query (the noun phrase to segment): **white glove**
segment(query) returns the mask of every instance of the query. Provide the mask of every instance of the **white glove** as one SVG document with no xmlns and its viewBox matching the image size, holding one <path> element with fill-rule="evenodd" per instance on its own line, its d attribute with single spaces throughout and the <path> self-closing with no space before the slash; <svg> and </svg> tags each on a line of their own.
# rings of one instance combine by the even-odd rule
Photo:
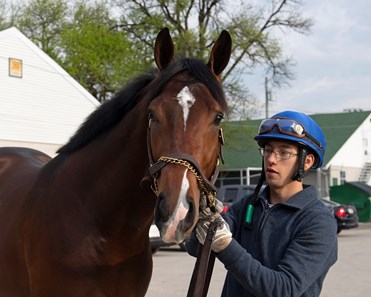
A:
<svg viewBox="0 0 371 297">
<path fill-rule="evenodd" d="M 232 240 L 232 234 L 230 230 L 229 226 L 221 216 L 217 219 L 218 225 L 211 245 L 211 249 L 216 253 L 218 253 L 222 251 L 229 245 Z M 204 244 L 210 225 L 210 221 L 199 220 L 196 227 L 196 236 L 200 243 Z"/>
<path fill-rule="evenodd" d="M 205 196 L 206 195 L 203 195 L 200 201 L 200 208 L 199 219 L 205 221 L 212 222 L 216 220 L 220 217 L 220 213 L 223 211 L 224 207 L 223 203 L 220 201 L 216 199 L 215 206 L 215 212 L 211 211 L 211 210 L 207 205 L 207 200 Z"/>
</svg>

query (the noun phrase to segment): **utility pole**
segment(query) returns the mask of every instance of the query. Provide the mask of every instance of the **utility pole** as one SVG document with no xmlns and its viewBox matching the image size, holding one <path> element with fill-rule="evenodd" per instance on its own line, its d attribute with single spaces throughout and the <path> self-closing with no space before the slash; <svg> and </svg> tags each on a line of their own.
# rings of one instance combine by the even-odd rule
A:
<svg viewBox="0 0 371 297">
<path fill-rule="evenodd" d="M 268 79 L 269 78 L 265 77 L 265 118 L 269 118 L 268 106 L 270 99 L 270 92 L 268 86 Z"/>
</svg>

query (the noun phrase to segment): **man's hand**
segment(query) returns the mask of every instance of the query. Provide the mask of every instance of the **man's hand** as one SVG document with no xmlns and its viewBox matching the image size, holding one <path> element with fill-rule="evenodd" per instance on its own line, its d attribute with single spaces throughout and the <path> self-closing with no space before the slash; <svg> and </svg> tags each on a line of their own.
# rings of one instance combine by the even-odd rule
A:
<svg viewBox="0 0 371 297">
<path fill-rule="evenodd" d="M 216 199 L 215 208 L 215 212 L 211 211 L 211 210 L 207 205 L 207 200 L 205 196 L 203 196 L 200 201 L 200 208 L 199 219 L 205 221 L 212 222 L 216 220 L 220 217 L 220 213 L 223 211 L 224 207 L 222 202 Z"/>
<path fill-rule="evenodd" d="M 230 231 L 229 226 L 219 214 L 219 218 L 217 220 L 218 225 L 211 245 L 211 249 L 216 253 L 218 253 L 222 251 L 229 245 L 232 240 L 232 235 Z M 200 243 L 204 244 L 210 224 L 210 221 L 199 220 L 196 227 L 196 236 Z"/>
</svg>

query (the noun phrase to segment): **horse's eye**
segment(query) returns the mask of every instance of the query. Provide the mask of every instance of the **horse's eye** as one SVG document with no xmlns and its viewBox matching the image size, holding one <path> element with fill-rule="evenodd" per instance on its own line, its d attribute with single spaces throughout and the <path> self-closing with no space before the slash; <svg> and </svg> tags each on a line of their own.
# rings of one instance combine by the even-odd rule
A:
<svg viewBox="0 0 371 297">
<path fill-rule="evenodd" d="M 148 112 L 148 119 L 151 121 L 156 121 L 155 115 L 154 111 L 150 109 Z"/>
<path fill-rule="evenodd" d="M 214 122 L 216 123 L 214 124 L 220 124 L 224 117 L 224 114 L 220 112 L 216 115 Z"/>
</svg>

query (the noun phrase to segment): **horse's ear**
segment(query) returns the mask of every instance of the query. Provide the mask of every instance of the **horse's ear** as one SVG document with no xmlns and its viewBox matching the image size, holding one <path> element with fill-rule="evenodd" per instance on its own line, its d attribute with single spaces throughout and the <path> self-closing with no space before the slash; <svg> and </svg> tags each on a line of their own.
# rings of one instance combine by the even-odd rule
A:
<svg viewBox="0 0 371 297">
<path fill-rule="evenodd" d="M 222 71 L 225 69 L 229 61 L 231 55 L 232 41 L 231 37 L 228 31 L 223 30 L 214 45 L 211 51 L 210 58 L 208 65 L 211 70 L 218 80 L 220 80 Z"/>
<path fill-rule="evenodd" d="M 154 56 L 155 62 L 159 70 L 161 71 L 167 67 L 168 65 L 172 63 L 174 56 L 174 45 L 171 37 L 168 28 L 164 28 L 158 33 L 155 44 Z"/>
</svg>

